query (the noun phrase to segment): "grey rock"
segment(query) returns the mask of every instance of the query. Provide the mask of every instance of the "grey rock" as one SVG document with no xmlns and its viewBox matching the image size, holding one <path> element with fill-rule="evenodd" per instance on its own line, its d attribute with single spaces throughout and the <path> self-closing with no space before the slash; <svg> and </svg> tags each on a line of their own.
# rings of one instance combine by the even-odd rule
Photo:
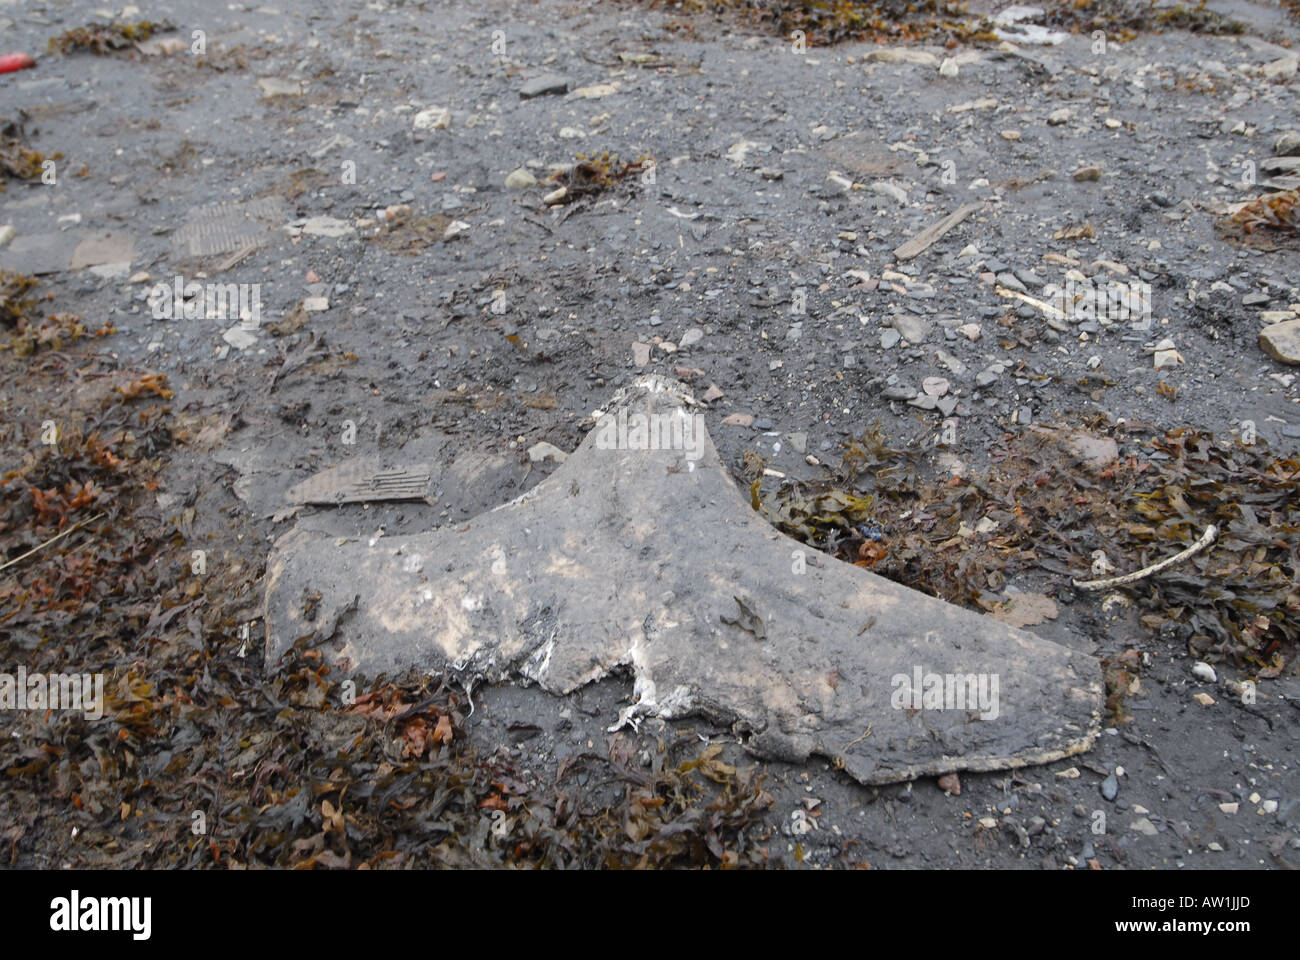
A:
<svg viewBox="0 0 1300 960">
<path fill-rule="evenodd" d="M 519 92 L 522 99 L 529 99 L 544 95 L 554 95 L 563 94 L 568 91 L 569 81 L 564 77 L 554 74 L 546 74 L 528 81 L 521 87 Z"/>
<path fill-rule="evenodd" d="M 813 756 L 832 758 L 860 783 L 882 785 L 955 771 L 1009 769 L 1054 762 L 1091 748 L 1099 734 L 1105 689 L 1096 659 L 829 558 L 790 578 L 790 550 L 796 546 L 754 512 L 704 429 L 688 446 L 666 449 L 610 435 L 632 414 L 681 419 L 689 400 L 679 384 L 653 376 L 640 378 L 606 405 L 609 415 L 556 471 L 528 492 L 464 524 L 400 537 L 342 539 L 301 525 L 277 541 L 267 562 L 263 612 L 268 672 L 298 638 L 312 636 L 325 661 L 341 674 L 390 672 L 409 668 L 533 684 L 560 697 L 630 665 L 639 694 L 615 722 L 619 728 L 643 717 L 705 716 L 752 732 L 744 747 L 757 756 L 796 764 Z M 920 687 L 909 692 L 918 710 L 892 709 L 890 677 L 911 676 L 920 663 L 939 675 L 988 670 L 999 676 L 1002 703 L 1014 705 L 994 722 L 974 723 L 966 711 L 920 709 Z M 831 671 L 856 680 L 833 689 L 824 680 Z M 863 643 L 860 626 L 871 617 L 872 643 Z M 654 523 L 626 524 L 626 516 L 654 518 Z M 321 604 L 303 608 L 307 594 L 322 596 Z M 661 566 L 664 556 L 683 558 L 680 565 Z M 673 593 L 671 612 L 665 610 L 664 591 Z M 923 645 L 917 627 L 933 633 Z"/>
<path fill-rule="evenodd" d="M 1147 836 L 1156 836 L 1159 832 L 1157 827 L 1146 817 L 1141 817 L 1130 825 L 1130 829 Z"/>
<path fill-rule="evenodd" d="M 1300 364 L 1300 318 L 1271 324 L 1259 332 L 1259 347 L 1271 357 L 1287 364 Z"/>
<path fill-rule="evenodd" d="M 1300 155 L 1300 131 L 1292 131 L 1283 132 L 1276 140 L 1274 144 L 1274 154 L 1281 156 L 1293 156 Z"/>
<path fill-rule="evenodd" d="M 914 315 L 904 313 L 896 315 L 892 318 L 892 324 L 895 330 L 910 344 L 916 345 L 924 342 L 928 336 L 931 326 L 928 322 Z"/>
<path fill-rule="evenodd" d="M 1112 771 L 1107 777 L 1103 779 L 1099 787 L 1101 794 L 1105 800 L 1113 802 L 1116 798 L 1118 794 L 1118 779 Z"/>
</svg>

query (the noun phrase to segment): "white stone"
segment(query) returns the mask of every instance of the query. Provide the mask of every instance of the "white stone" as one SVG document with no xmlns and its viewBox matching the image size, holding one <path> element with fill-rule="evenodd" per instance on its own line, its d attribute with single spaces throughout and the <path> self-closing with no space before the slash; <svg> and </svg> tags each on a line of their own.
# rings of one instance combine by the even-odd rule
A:
<svg viewBox="0 0 1300 960">
<path fill-rule="evenodd" d="M 450 126 L 451 118 L 450 109 L 441 107 L 431 107 L 421 111 L 413 119 L 413 129 L 422 131 L 447 128 Z"/>
</svg>

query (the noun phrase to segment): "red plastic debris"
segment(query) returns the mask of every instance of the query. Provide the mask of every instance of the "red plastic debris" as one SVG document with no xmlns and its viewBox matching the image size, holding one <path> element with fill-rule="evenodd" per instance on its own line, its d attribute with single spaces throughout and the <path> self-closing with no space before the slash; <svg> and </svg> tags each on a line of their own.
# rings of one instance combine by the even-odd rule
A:
<svg viewBox="0 0 1300 960">
<path fill-rule="evenodd" d="M 35 66 L 35 60 L 31 55 L 23 53 L 18 53 L 0 56 L 0 73 L 12 72 L 23 69 Z"/>
</svg>

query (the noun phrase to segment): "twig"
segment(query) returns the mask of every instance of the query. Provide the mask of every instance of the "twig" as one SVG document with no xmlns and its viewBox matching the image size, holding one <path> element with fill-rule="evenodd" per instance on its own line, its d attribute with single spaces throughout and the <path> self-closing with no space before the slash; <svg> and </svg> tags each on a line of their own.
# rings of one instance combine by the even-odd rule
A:
<svg viewBox="0 0 1300 960">
<path fill-rule="evenodd" d="M 82 527 L 103 517 L 105 514 L 101 512 L 95 516 L 79 522 L 66 530 L 58 534 L 21 555 L 0 565 L 1 571 L 23 560 Z"/>
<path fill-rule="evenodd" d="M 1095 591 L 1128 584 L 1145 578 L 1183 561 L 1208 547 L 1216 538 L 1218 531 L 1214 524 L 1210 524 L 1196 543 L 1175 555 L 1132 573 L 1118 577 L 1088 581 L 1072 580 L 1073 585 L 1079 589 Z"/>
<path fill-rule="evenodd" d="M 869 737 L 873 728 L 869 725 L 863 735 L 854 739 L 847 744 L 845 748 L 846 750 Z"/>
</svg>

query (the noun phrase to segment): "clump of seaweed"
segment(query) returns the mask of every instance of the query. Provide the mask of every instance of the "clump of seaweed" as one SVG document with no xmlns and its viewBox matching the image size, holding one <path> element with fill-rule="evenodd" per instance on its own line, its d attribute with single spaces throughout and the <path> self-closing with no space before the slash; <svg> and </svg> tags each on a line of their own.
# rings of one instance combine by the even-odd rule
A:
<svg viewBox="0 0 1300 960">
<path fill-rule="evenodd" d="M 5 122 L 0 129 L 0 175 L 25 180 L 37 179 L 42 175 L 45 162 L 50 159 L 62 159 L 62 153 L 56 153 L 48 156 L 27 146 L 24 141 L 26 136 L 23 120 L 27 117 L 19 111 L 19 118 Z M 4 191 L 4 186 L 0 183 L 0 191 Z"/>
<path fill-rule="evenodd" d="M 1101 467 L 1078 453 L 1114 439 L 1069 430 L 1040 427 L 1006 436 L 991 449 L 995 465 L 985 472 L 933 478 L 917 453 L 887 449 L 874 431 L 849 444 L 841 475 L 827 482 L 790 484 L 764 492 L 761 479 L 751 485 L 751 500 L 769 521 L 787 534 L 881 575 L 957 603 L 993 612 L 1003 600 L 999 592 L 1012 576 L 1054 574 L 1059 578 L 1048 588 L 1069 596 L 1072 579 L 1089 580 L 1098 550 L 1118 571 L 1139 570 L 1192 544 L 1212 522 L 1222 532 L 1213 548 L 1149 577 L 1116 588 L 1134 595 L 1145 612 L 1140 622 L 1161 636 L 1178 638 L 1193 655 L 1253 665 L 1261 677 L 1272 676 L 1300 639 L 1300 461 L 1272 456 L 1263 442 L 1246 445 L 1216 441 L 1209 433 L 1181 428 L 1143 442 L 1138 451 Z"/>
<path fill-rule="evenodd" d="M 584 197 L 591 196 L 604 192 L 634 174 L 642 173 L 653 161 L 651 157 L 643 156 L 634 161 L 620 163 L 618 155 L 604 151 L 594 157 L 580 154 L 576 157 L 577 163 L 571 167 L 551 174 L 542 182 L 564 188 L 564 193 L 553 201 L 567 204 Z"/>
<path fill-rule="evenodd" d="M 1000 42 L 993 24 L 987 17 L 971 14 L 965 3 L 946 0 L 732 0 L 649 0 L 650 6 L 680 10 L 688 14 L 712 14 L 791 38 L 800 35 L 808 45 L 823 46 L 846 41 L 870 41 L 880 43 L 935 43 L 950 47 L 963 43 L 979 45 Z M 1110 41 L 1128 42 L 1140 32 L 1176 29 L 1216 34 L 1241 34 L 1245 25 L 1207 8 L 1205 0 L 1192 5 L 1161 6 L 1154 0 L 1050 0 L 1043 15 L 1028 21 L 1077 32 L 1104 31 Z"/>
<path fill-rule="evenodd" d="M 1172 6 L 1158 5 L 1156 0 L 1056 0 L 1046 9 L 1044 24 L 1077 32 L 1103 31 L 1110 40 L 1128 41 L 1141 32 L 1155 32 L 1174 29 L 1218 35 L 1239 35 L 1245 31 L 1245 25 L 1208 8 L 1205 0 L 1190 6 L 1180 3 Z"/>
<path fill-rule="evenodd" d="M 155 22 L 143 20 L 133 23 L 88 24 L 84 27 L 71 29 L 49 39 L 49 49 L 53 52 L 66 54 L 78 51 L 86 51 L 101 55 L 106 55 L 132 46 L 138 42 L 147 40 L 155 34 L 175 31 L 175 25 L 167 21 Z"/>
<path fill-rule="evenodd" d="M 1248 203 L 1229 218 L 1229 222 L 1246 234 L 1252 234 L 1261 228 L 1292 236 L 1300 235 L 1300 189 L 1294 188 L 1264 195 Z"/>
<path fill-rule="evenodd" d="M 368 241 L 390 251 L 413 255 L 431 245 L 444 240 L 452 220 L 442 214 L 426 215 L 417 213 L 405 205 L 388 215 L 375 233 L 366 236 Z"/>
<path fill-rule="evenodd" d="M 25 295 L 38 284 L 34 277 L 9 271 L 0 270 L 0 324 L 9 329 L 16 328 L 21 319 L 33 308 L 35 301 Z"/>
<path fill-rule="evenodd" d="M 28 356 L 43 348 L 60 350 L 67 345 L 89 334 L 81 316 L 68 313 L 53 314 L 39 319 L 33 313 L 37 301 L 25 295 L 38 283 L 34 278 L 26 275 L 0 270 L 0 325 L 13 331 L 8 343 L 0 345 L 0 350 L 12 350 L 16 356 Z M 93 332 L 94 336 L 106 336 L 116 331 L 109 325 L 105 325 Z"/>
<path fill-rule="evenodd" d="M 30 356 L 43 349 L 60 350 L 86 336 L 102 337 L 116 332 L 115 328 L 107 324 L 89 332 L 82 317 L 69 313 L 50 314 L 38 322 L 24 317 L 18 321 L 16 334 L 10 338 L 8 346 L 0 345 L 0 349 L 11 349 L 16 356 Z"/>
</svg>

